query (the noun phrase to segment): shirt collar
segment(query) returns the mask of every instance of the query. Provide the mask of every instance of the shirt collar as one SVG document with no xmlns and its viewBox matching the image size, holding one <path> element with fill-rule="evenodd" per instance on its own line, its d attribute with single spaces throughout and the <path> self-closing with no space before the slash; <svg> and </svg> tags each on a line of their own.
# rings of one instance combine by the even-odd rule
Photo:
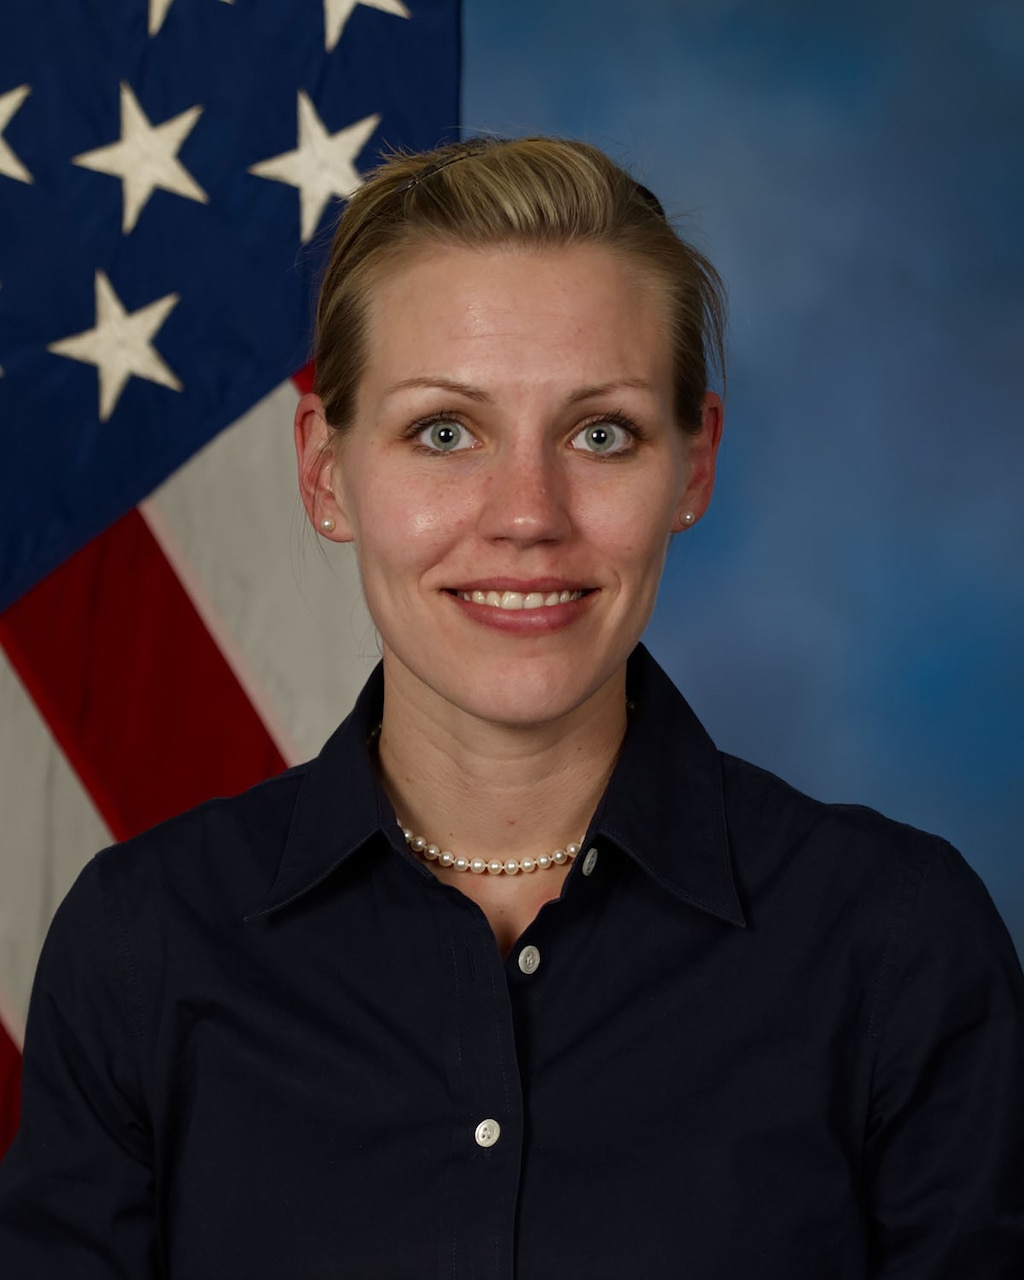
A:
<svg viewBox="0 0 1024 1280">
<path fill-rule="evenodd" d="M 369 744 L 381 722 L 384 689 L 383 666 L 379 663 L 371 674 L 351 712 L 325 744 L 318 756 L 302 768 L 302 777 L 277 877 L 266 898 L 245 917 L 249 921 L 285 907 L 320 883 L 390 823 L 396 822 L 391 806 L 377 780 Z"/>
<path fill-rule="evenodd" d="M 602 835 L 613 842 L 662 887 L 690 905 L 739 926 L 746 925 L 733 878 L 727 842 L 721 764 L 717 750 L 683 697 L 641 644 L 630 658 L 627 676 L 630 721 L 619 760 L 588 835 L 588 844 Z M 380 832 L 395 826 L 395 814 L 375 775 L 369 743 L 380 722 L 383 704 L 383 668 L 377 665 L 352 710 L 315 759 L 302 768 L 302 778 L 278 874 L 268 894 L 245 919 L 256 919 L 286 906 L 316 886 Z"/>
<path fill-rule="evenodd" d="M 605 835 L 666 890 L 691 905 L 742 928 L 746 923 L 735 885 L 728 843 L 721 758 L 715 745 L 679 691 L 643 645 L 638 645 L 629 662 L 626 683 L 631 715 L 620 756 L 588 838 Z"/>
</svg>

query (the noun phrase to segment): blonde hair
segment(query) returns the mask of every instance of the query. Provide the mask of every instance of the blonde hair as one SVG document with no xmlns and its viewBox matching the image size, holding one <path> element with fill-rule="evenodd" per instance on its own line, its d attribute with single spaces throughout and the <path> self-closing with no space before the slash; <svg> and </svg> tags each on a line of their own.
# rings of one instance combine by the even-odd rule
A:
<svg viewBox="0 0 1024 1280">
<path fill-rule="evenodd" d="M 668 297 L 674 359 L 676 416 L 684 429 L 699 430 L 702 404 L 712 367 L 724 377 L 725 293 L 718 273 L 705 257 L 676 233 L 655 197 L 594 146 L 542 136 L 510 140 L 476 139 L 423 153 L 390 155 L 349 200 L 339 221 L 319 293 L 315 331 L 316 390 L 323 400 L 328 424 L 342 432 L 352 421 L 357 386 L 365 364 L 367 303 L 377 282 L 407 254 L 431 245 L 475 248 L 508 245 L 548 248 L 584 242 L 608 247 L 647 269 Z"/>
</svg>

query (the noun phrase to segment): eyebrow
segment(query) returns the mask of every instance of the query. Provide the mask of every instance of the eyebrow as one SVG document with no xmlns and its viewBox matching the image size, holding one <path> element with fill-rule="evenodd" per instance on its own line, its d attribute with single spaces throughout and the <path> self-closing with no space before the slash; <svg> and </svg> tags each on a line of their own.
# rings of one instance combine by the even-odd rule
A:
<svg viewBox="0 0 1024 1280">
<path fill-rule="evenodd" d="M 478 402 L 489 402 L 491 398 L 485 392 L 471 384 L 439 376 L 417 377 L 402 380 L 392 385 L 386 394 L 391 395 L 399 391 L 412 388 L 423 388 L 444 390 L 458 394 Z"/>
<path fill-rule="evenodd" d="M 568 402 L 573 404 L 586 400 L 599 397 L 625 388 L 634 389 L 650 392 L 654 390 L 649 382 L 640 378 L 622 378 L 605 383 L 586 386 L 581 388 L 570 395 Z"/>
<path fill-rule="evenodd" d="M 476 402 L 489 403 L 492 397 L 474 385 L 441 376 L 425 376 L 401 380 L 388 389 L 388 395 L 407 389 L 418 388 L 438 389 L 458 394 Z M 584 386 L 571 393 L 567 400 L 568 404 L 574 404 L 627 388 L 651 392 L 653 388 L 646 380 L 638 378 L 623 378 L 604 383 Z"/>
</svg>

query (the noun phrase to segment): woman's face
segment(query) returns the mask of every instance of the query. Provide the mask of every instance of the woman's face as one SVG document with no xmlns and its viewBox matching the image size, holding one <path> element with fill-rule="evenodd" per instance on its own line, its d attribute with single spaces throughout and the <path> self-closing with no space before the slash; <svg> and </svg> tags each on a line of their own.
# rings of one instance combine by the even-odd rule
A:
<svg viewBox="0 0 1024 1280">
<path fill-rule="evenodd" d="M 525 725 L 554 721 L 614 687 L 651 614 L 670 536 L 685 527 L 687 511 L 699 518 L 709 500 L 721 422 L 721 402 L 709 395 L 700 434 L 687 436 L 674 421 L 672 366 L 665 299 L 643 272 L 605 248 L 579 245 L 557 249 L 435 248 L 421 252 L 379 284 L 370 302 L 366 368 L 357 393 L 354 421 L 323 466 L 314 464 L 327 433 L 317 397 L 305 397 L 296 418 L 310 514 L 335 517 L 334 538 L 355 543 L 367 605 L 383 640 L 389 694 L 406 695 L 439 716 L 455 710 L 490 722 Z"/>
</svg>

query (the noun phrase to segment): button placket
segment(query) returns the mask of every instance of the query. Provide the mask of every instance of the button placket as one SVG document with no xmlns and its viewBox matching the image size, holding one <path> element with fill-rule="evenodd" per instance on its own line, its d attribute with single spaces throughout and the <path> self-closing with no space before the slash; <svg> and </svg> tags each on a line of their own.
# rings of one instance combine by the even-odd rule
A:
<svg viewBox="0 0 1024 1280">
<path fill-rule="evenodd" d="M 447 1189 L 439 1214 L 444 1262 L 436 1271 L 452 1280 L 484 1277 L 501 1280 L 514 1274 L 516 1204 L 520 1179 L 524 1125 L 522 1089 L 515 1037 L 514 986 L 525 992 L 533 979 L 510 982 L 519 948 L 504 957 L 484 916 L 463 894 L 438 895 L 434 905 L 443 928 L 443 953 L 451 960 L 450 981 L 441 985 L 444 996 L 446 1066 L 450 1095 L 450 1118 L 456 1125 L 458 1156 L 448 1164 Z"/>
</svg>

